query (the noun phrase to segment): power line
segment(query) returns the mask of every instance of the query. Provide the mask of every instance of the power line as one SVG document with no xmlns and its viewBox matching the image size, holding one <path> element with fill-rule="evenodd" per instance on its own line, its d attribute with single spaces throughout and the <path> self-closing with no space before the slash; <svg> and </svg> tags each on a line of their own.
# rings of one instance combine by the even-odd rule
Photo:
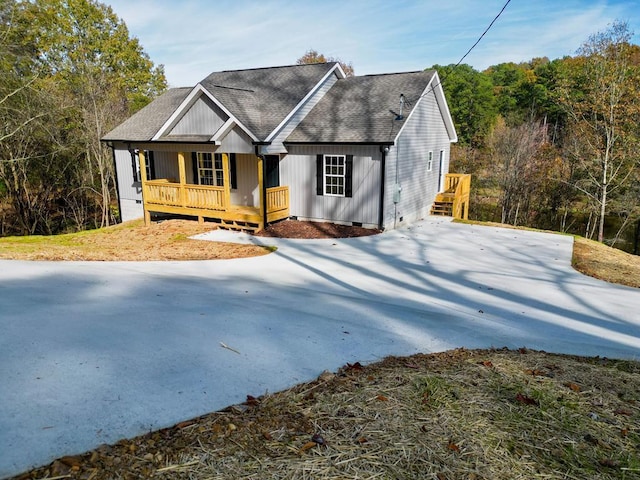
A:
<svg viewBox="0 0 640 480">
<path fill-rule="evenodd" d="M 512 0 L 507 0 L 506 2 L 498 13 L 479 37 L 476 41 L 461 58 L 454 66 L 454 68 L 460 65 L 462 62 L 480 42 L 492 27 L 502 14 L 511 1 Z M 434 85 L 426 92 L 422 94 L 419 98 L 421 98 L 429 93 L 434 91 L 436 87 L 443 84 L 447 76 L 443 76 L 438 83 Z"/>
<path fill-rule="evenodd" d="M 507 0 L 506 2 L 500 11 L 491 22 L 478 39 L 469 49 L 462 57 L 455 66 L 459 66 L 462 62 L 480 42 L 487 33 L 502 14 L 506 8 L 509 4 L 511 0 Z"/>
</svg>

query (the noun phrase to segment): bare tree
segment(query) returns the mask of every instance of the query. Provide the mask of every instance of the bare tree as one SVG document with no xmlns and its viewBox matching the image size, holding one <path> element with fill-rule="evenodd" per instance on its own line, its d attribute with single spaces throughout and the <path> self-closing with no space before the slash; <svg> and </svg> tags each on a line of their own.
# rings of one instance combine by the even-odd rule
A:
<svg viewBox="0 0 640 480">
<path fill-rule="evenodd" d="M 579 175 L 572 185 L 588 198 L 597 220 L 598 241 L 603 241 L 605 222 L 610 196 L 627 185 L 638 165 L 638 136 L 637 127 L 640 109 L 640 77 L 638 67 L 631 65 L 631 47 L 629 43 L 631 36 L 626 23 L 616 22 L 607 30 L 591 36 L 579 51 L 579 57 L 568 63 L 572 67 L 565 83 L 560 89 L 562 102 L 570 118 L 570 133 L 567 137 L 566 150 L 576 163 Z"/>
</svg>

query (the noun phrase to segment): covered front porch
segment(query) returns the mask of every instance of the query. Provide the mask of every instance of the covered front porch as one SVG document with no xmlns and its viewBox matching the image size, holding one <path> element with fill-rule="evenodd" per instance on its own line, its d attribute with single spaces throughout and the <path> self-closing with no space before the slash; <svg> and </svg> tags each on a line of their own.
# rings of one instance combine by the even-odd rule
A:
<svg viewBox="0 0 640 480">
<path fill-rule="evenodd" d="M 279 178 L 277 166 L 278 159 L 244 155 L 240 167 L 236 167 L 235 155 L 233 158 L 233 172 L 231 166 L 232 154 L 225 153 L 219 154 L 188 152 L 177 152 L 177 168 L 178 178 L 148 178 L 153 170 L 148 163 L 149 151 L 139 150 L 139 158 L 145 223 L 149 224 L 153 213 L 176 214 L 197 217 L 199 222 L 204 222 L 207 218 L 225 228 L 250 231 L 261 231 L 269 223 L 289 217 L 289 186 L 279 186 Z M 187 176 L 187 159 L 190 159 L 193 173 Z M 249 195 L 238 195 L 238 182 Z M 241 202 L 234 203 L 234 197 Z"/>
</svg>

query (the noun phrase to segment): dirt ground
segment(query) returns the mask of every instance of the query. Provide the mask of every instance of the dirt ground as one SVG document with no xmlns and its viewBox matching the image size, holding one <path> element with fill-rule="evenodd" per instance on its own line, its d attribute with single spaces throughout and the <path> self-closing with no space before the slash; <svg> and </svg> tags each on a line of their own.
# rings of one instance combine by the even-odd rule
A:
<svg viewBox="0 0 640 480">
<path fill-rule="evenodd" d="M 146 227 L 142 221 L 133 221 L 99 230 L 47 237 L 14 237 L 0 238 L 0 258 L 19 260 L 81 261 L 126 261 L 205 260 L 242 258 L 267 254 L 272 250 L 260 246 L 189 239 L 193 235 L 210 231 L 218 227 L 213 223 L 200 224 L 194 220 L 171 219 L 152 223 Z M 259 235 L 267 237 L 296 238 L 339 238 L 376 234 L 377 230 L 322 223 L 286 220 L 271 225 Z"/>
<path fill-rule="evenodd" d="M 284 220 L 270 225 L 264 230 L 258 233 L 257 236 L 301 239 L 318 238 L 344 238 L 374 235 L 382 232 L 377 229 L 371 229 L 360 227 L 340 225 L 331 223 L 301 221 L 295 220 Z"/>
</svg>

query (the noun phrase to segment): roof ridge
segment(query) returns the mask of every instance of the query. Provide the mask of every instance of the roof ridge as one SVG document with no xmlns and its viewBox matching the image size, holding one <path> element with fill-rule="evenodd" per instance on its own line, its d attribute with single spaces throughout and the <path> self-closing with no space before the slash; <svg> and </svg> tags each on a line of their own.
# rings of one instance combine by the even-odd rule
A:
<svg viewBox="0 0 640 480">
<path fill-rule="evenodd" d="M 333 65 L 339 62 L 316 62 L 318 63 L 306 64 L 296 64 L 284 65 L 265 67 L 259 67 L 239 69 L 228 70 L 224 70 L 216 72 L 212 72 L 212 74 L 217 73 L 226 73 L 246 71 L 267 70 L 287 68 L 296 67 L 304 67 L 316 65 Z"/>
</svg>

